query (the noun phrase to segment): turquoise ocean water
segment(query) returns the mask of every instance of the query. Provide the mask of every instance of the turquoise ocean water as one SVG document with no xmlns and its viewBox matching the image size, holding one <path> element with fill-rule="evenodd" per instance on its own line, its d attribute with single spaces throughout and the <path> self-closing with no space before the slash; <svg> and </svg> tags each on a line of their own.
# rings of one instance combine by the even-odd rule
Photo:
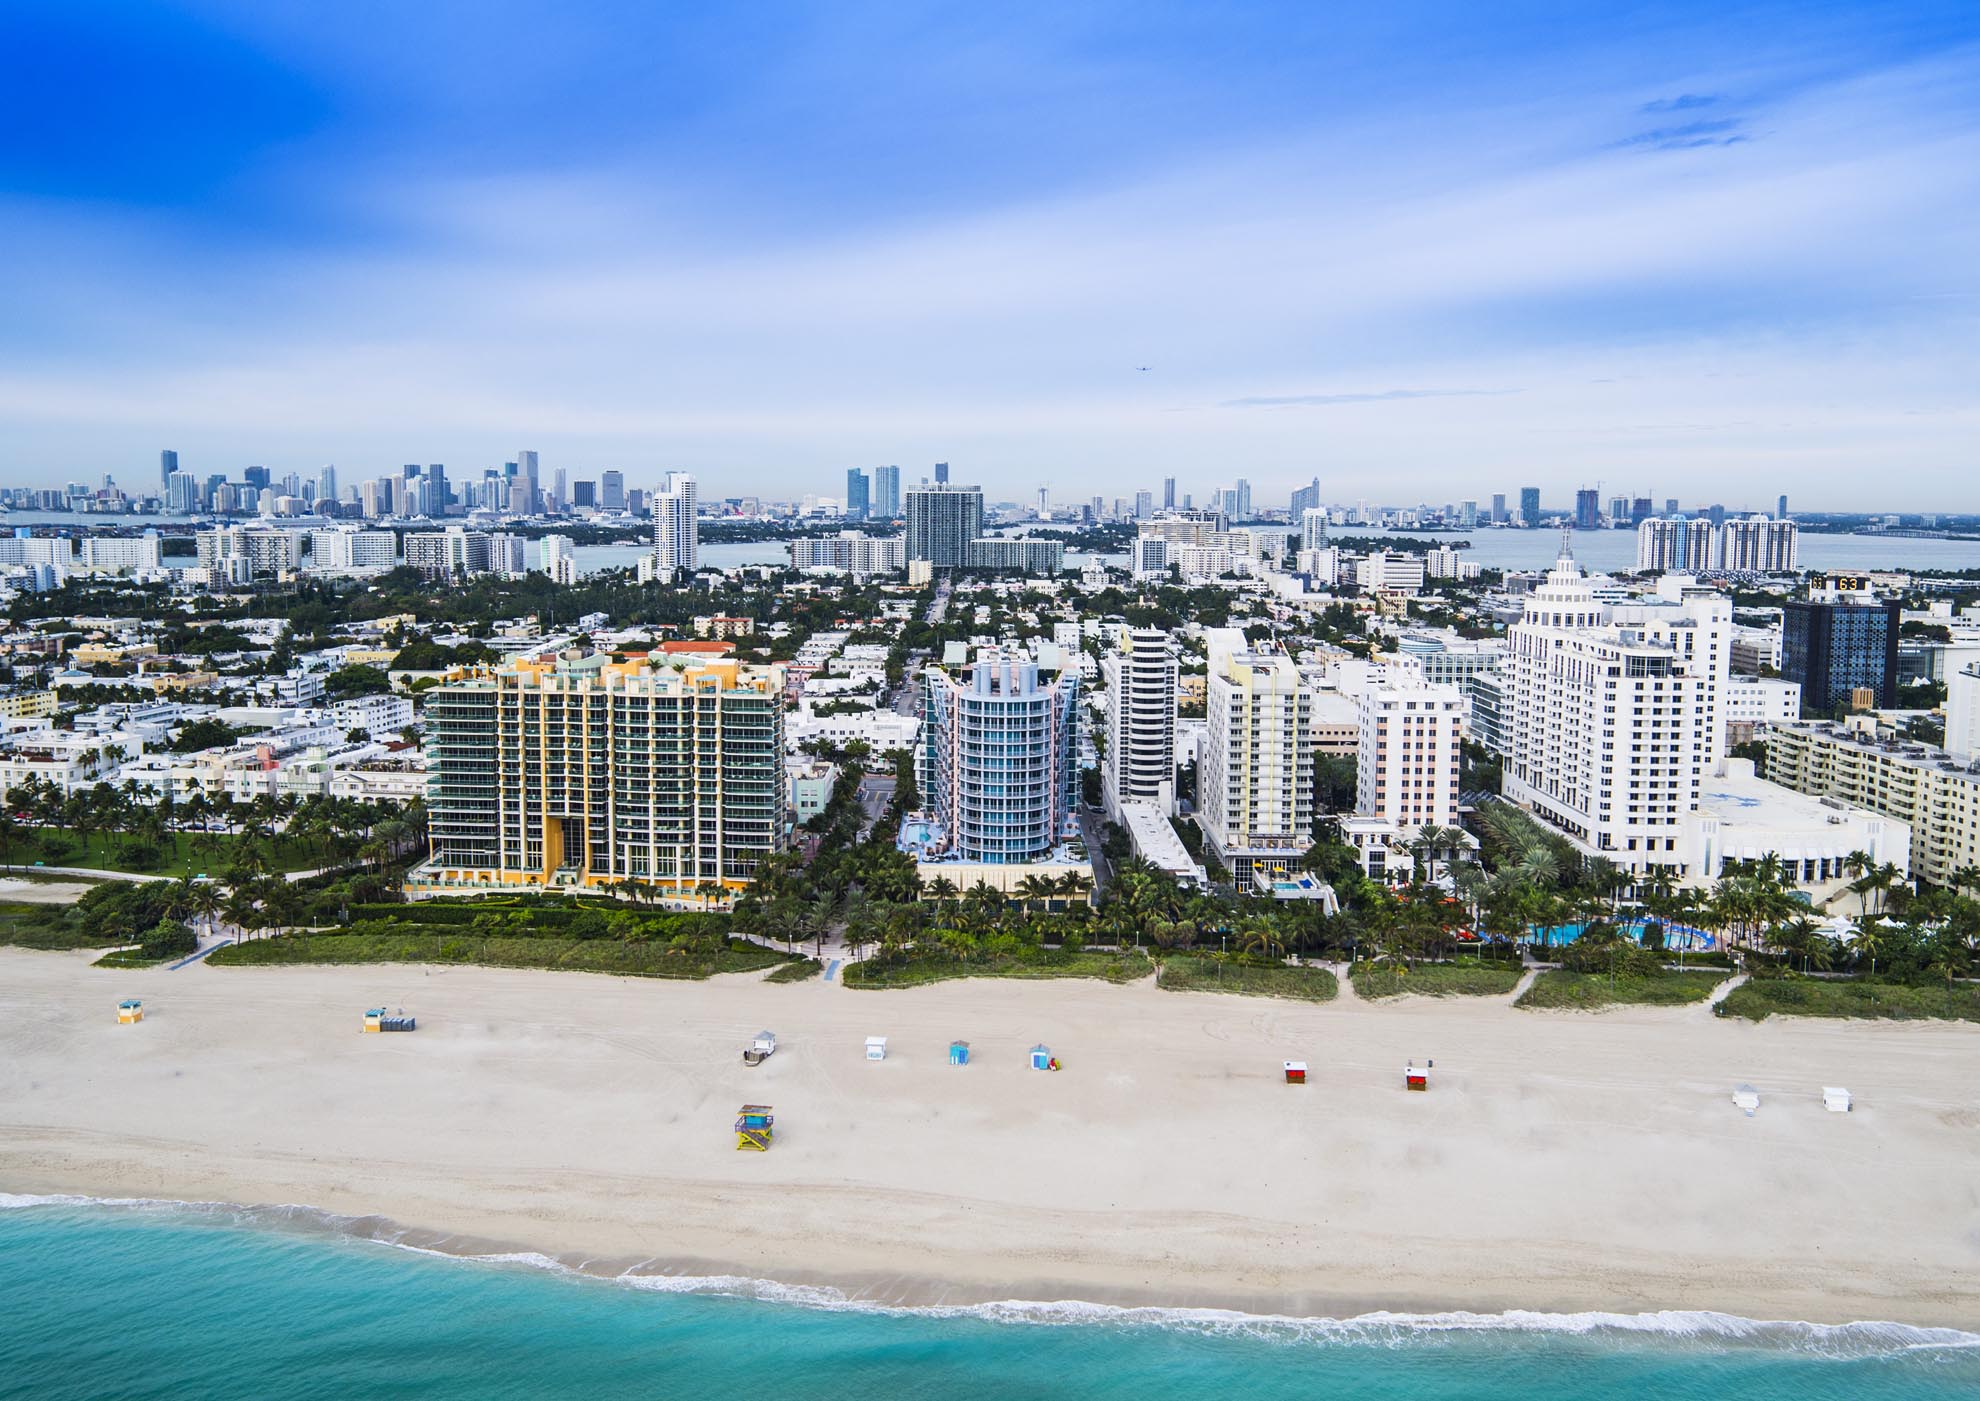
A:
<svg viewBox="0 0 1980 1401">
<path fill-rule="evenodd" d="M 522 1397 L 1001 1398 L 1105 1397 L 1384 1398 L 1711 1398 L 1720 1401 L 1973 1397 L 1980 1394 L 1980 1336 L 1873 1324 L 1835 1329 L 1750 1324 L 1718 1316 L 1366 1319 L 1338 1322 L 1065 1307 L 994 1306 L 977 1310 L 889 1310 L 766 1298 L 760 1285 L 747 1297 L 572 1276 L 522 1261 L 461 1260 L 408 1251 L 363 1238 L 363 1224 L 213 1208 L 127 1207 L 0 1197 L 0 1398 L 159 1398 L 413 1397 L 434 1401 Z"/>
</svg>

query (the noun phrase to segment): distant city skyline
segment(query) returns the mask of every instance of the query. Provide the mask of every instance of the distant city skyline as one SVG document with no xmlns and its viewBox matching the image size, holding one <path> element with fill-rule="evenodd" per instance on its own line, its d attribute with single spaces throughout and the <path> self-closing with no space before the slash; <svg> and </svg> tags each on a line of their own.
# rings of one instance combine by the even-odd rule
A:
<svg viewBox="0 0 1980 1401">
<path fill-rule="evenodd" d="M 495 1 L 349 14 L 284 5 L 14 14 L 0 200 L 10 251 L 0 271 L 0 484 L 158 483 L 166 444 L 201 478 L 246 466 L 359 480 L 412 460 L 477 472 L 528 440 L 554 468 L 648 484 L 675 470 L 772 498 L 831 493 L 848 468 L 947 461 L 994 496 L 1128 497 L 1173 478 L 1195 494 L 1242 474 L 1272 506 L 1317 476 L 1329 498 L 1481 499 L 1536 483 L 1553 509 L 1581 488 L 1762 510 L 1785 485 L 1803 510 L 1980 510 L 1980 314 L 1969 240 L 1980 200 L 1980 14 L 1970 5 L 1565 7 L 1017 7 L 915 14 L 858 2 L 773 18 L 650 9 L 549 9 Z"/>
</svg>

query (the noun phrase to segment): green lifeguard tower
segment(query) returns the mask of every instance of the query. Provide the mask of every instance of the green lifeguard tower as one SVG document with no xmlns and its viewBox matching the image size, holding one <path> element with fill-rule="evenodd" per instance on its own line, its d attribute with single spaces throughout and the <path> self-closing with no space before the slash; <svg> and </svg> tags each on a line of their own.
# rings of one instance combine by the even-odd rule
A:
<svg viewBox="0 0 1980 1401">
<path fill-rule="evenodd" d="M 774 1117 L 771 1112 L 771 1106 L 746 1104 L 741 1109 L 735 1123 L 738 1151 L 768 1152 L 774 1136 Z"/>
</svg>

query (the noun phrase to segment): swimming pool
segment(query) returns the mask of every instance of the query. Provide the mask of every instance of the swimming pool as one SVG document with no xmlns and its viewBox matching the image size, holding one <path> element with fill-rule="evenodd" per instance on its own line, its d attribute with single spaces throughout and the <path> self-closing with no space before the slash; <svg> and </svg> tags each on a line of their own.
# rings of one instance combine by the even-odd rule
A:
<svg viewBox="0 0 1980 1401">
<path fill-rule="evenodd" d="M 1709 950 L 1717 947 L 1716 938 L 1708 932 L 1689 926 L 1662 921 L 1666 949 Z M 1545 947 L 1563 946 L 1580 938 L 1587 928 L 1586 923 L 1571 923 L 1556 926 L 1536 927 L 1532 932 L 1532 941 Z M 1626 937 L 1641 943 L 1647 926 L 1655 921 L 1636 919 L 1618 923 L 1617 930 Z"/>
</svg>

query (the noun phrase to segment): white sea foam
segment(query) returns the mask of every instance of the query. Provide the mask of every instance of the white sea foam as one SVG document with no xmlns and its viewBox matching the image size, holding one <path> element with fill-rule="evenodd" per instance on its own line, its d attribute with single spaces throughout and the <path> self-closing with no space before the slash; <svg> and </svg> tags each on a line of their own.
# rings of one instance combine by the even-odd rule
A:
<svg viewBox="0 0 1980 1401">
<path fill-rule="evenodd" d="M 1397 1347 L 1462 1336 L 1537 1334 L 1617 1339 L 1643 1338 L 1720 1350 L 1754 1346 L 1843 1359 L 1928 1350 L 1980 1348 L 1980 1333 L 1877 1321 L 1823 1324 L 1786 1320 L 1761 1320 L 1707 1310 L 1554 1313 L 1537 1311 L 1404 1313 L 1379 1311 L 1342 1318 L 1293 1317 L 1216 1309 L 1110 1305 L 1076 1300 L 1008 1300 L 966 1304 L 902 1305 L 851 1296 L 836 1288 L 729 1274 L 692 1275 L 630 1270 L 608 1274 L 536 1251 L 479 1252 L 442 1246 L 453 1237 L 410 1230 L 382 1217 L 342 1215 L 296 1204 L 245 1206 L 228 1203 L 0 1192 L 0 1210 L 79 1208 L 189 1215 L 251 1227 L 315 1230 L 449 1261 L 519 1267 L 658 1293 L 721 1296 L 809 1308 L 922 1318 L 971 1319 L 1008 1326 L 1158 1328 L 1284 1344 Z"/>
</svg>

